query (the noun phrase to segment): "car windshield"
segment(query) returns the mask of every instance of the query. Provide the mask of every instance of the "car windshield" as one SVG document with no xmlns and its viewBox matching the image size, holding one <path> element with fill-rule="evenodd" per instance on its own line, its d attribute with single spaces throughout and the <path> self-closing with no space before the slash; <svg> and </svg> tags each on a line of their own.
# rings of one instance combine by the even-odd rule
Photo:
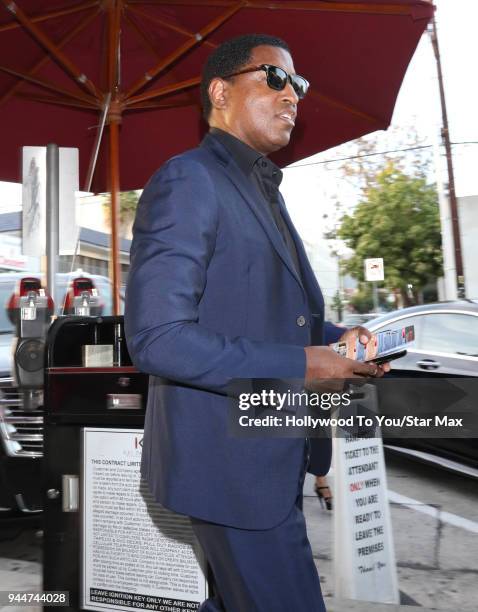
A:
<svg viewBox="0 0 478 612">
<path fill-rule="evenodd" d="M 6 307 L 9 299 L 14 289 L 14 283 L 8 283 L 2 282 L 0 285 L 0 333 L 13 333 L 14 329 L 13 325 L 9 320 Z"/>
</svg>

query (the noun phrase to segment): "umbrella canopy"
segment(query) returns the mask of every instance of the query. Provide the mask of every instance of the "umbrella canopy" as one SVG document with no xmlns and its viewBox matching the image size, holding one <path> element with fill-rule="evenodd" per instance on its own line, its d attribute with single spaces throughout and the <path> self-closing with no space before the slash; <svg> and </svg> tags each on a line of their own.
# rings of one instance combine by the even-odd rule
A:
<svg viewBox="0 0 478 612">
<path fill-rule="evenodd" d="M 312 88 L 300 106 L 292 143 L 273 159 L 282 165 L 380 129 L 387 129 L 405 71 L 434 8 L 429 0 L 311 0 L 307 1 L 227 0 L 82 0 L 0 0 L 0 81 L 0 110 L 3 121 L 0 142 L 0 179 L 18 181 L 21 145 L 44 145 L 51 141 L 63 147 L 79 147 L 81 182 L 88 189 L 112 192 L 112 252 L 116 256 L 118 191 L 139 188 L 162 162 L 176 153 L 197 145 L 206 128 L 199 109 L 199 85 L 201 68 L 208 54 L 225 39 L 252 31 L 279 36 L 289 43 L 297 71 L 309 80 Z M 117 259 L 112 269 L 117 304 L 119 272 Z"/>
</svg>

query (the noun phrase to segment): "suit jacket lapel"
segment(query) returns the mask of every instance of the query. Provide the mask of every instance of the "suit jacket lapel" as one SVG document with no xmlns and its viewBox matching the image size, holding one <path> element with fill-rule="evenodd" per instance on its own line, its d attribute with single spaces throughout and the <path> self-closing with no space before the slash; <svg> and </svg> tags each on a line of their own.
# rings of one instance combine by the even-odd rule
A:
<svg viewBox="0 0 478 612">
<path fill-rule="evenodd" d="M 218 141 L 211 136 L 207 135 L 203 141 L 202 145 L 212 150 L 220 159 L 226 167 L 227 171 L 226 175 L 240 193 L 262 226 L 266 234 L 283 262 L 303 289 L 302 282 L 298 275 L 293 262 L 285 244 L 276 226 L 271 214 L 267 211 L 266 204 L 262 197 L 252 183 L 246 178 L 229 153 Z"/>
</svg>

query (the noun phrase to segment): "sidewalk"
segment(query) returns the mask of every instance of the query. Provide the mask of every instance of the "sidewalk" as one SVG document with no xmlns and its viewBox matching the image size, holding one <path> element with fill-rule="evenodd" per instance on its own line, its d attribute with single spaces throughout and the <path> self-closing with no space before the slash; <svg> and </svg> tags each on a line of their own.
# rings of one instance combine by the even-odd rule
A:
<svg viewBox="0 0 478 612">
<path fill-rule="evenodd" d="M 392 521 L 394 526 L 398 571 L 402 605 L 380 604 L 336 599 L 334 591 L 334 570 L 332 546 L 332 533 L 333 513 L 321 509 L 313 490 L 313 482 L 308 475 L 305 485 L 304 513 L 306 517 L 309 537 L 319 573 L 328 612 L 457 612 L 476 612 L 476 574 L 478 570 L 478 558 L 476 554 L 477 535 L 449 524 L 441 523 L 435 519 L 398 504 L 392 504 Z M 28 529 L 18 535 L 3 539 L 0 543 L 0 580 L 1 590 L 41 591 L 42 559 L 42 539 L 35 536 L 35 529 Z M 9 607 L 0 607 L 0 612 L 42 612 L 40 607 Z"/>
<path fill-rule="evenodd" d="M 40 561 L 0 558 L 0 583 L 3 589 L 34 591 L 41 590 L 41 577 L 42 567 Z M 366 602 L 360 602 L 349 600 L 339 600 L 332 597 L 326 597 L 327 612 L 434 612 L 439 608 L 427 608 L 419 606 L 374 604 Z M 43 608 L 34 606 L 28 607 L 5 606 L 0 608 L 0 612 L 41 612 Z M 32 547 L 28 544 L 25 556 L 31 559 L 34 553 L 35 541 L 31 537 Z M 440 608 L 438 612 L 457 612 L 455 610 Z"/>
<path fill-rule="evenodd" d="M 313 480 L 308 474 L 304 488 L 304 510 L 309 538 L 321 581 L 322 591 L 327 604 L 327 612 L 398 612 L 410 612 L 434 610 L 441 612 L 476 612 L 478 608 L 476 601 L 476 574 L 478 570 L 478 558 L 476 554 L 478 541 L 477 535 L 418 512 L 400 504 L 392 504 L 391 512 L 394 534 L 398 579 L 402 606 L 335 600 L 335 587 L 332 536 L 333 524 L 333 513 L 320 508 L 313 490 Z"/>
<path fill-rule="evenodd" d="M 374 604 L 366 602 L 360 602 L 349 600 L 340 600 L 333 598 L 329 599 L 326 599 L 327 612 L 430 612 L 438 610 L 437 608 L 426 608 L 419 606 L 389 605 L 381 604 Z M 456 610 L 445 610 L 440 607 L 440 612 L 456 612 Z"/>
</svg>

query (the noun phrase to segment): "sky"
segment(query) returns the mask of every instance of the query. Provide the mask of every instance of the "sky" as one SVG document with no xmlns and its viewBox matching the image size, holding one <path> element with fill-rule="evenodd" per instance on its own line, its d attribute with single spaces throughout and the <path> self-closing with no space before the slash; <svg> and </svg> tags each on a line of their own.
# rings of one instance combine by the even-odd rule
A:
<svg viewBox="0 0 478 612">
<path fill-rule="evenodd" d="M 478 83 L 473 67 L 478 56 L 478 39 L 475 26 L 478 22 L 478 0 L 436 0 L 437 18 L 452 142 L 478 141 L 478 121 L 476 117 L 478 106 Z M 356 203 L 356 193 L 345 184 L 334 164 L 319 164 L 286 169 L 282 189 L 289 209 L 300 232 L 306 240 L 315 241 L 326 221 L 334 218 L 335 199 L 339 198 L 348 209 Z M 424 35 L 410 66 L 400 92 L 392 122 L 395 131 L 405 133 L 409 126 L 415 126 L 419 135 L 430 145 L 436 140 L 440 124 L 440 112 L 436 68 L 429 37 Z M 457 196 L 478 194 L 478 145 L 459 145 L 453 148 L 457 192 Z M 21 202 L 21 191 L 18 184 L 0 183 L 0 211 L 18 208 Z M 351 150 L 347 146 L 336 148 L 297 163 L 293 166 L 339 157 Z M 394 137 L 382 132 L 383 149 L 393 148 L 396 144 Z"/>
<path fill-rule="evenodd" d="M 478 141 L 478 81 L 472 68 L 478 56 L 478 38 L 475 30 L 478 19 L 478 0 L 434 0 L 437 7 L 436 17 L 444 78 L 451 138 L 452 142 Z M 303 238 L 312 243 L 322 236 L 322 229 L 330 229 L 331 220 L 336 220 L 336 199 L 340 200 L 347 211 L 357 203 L 357 193 L 344 180 L 336 164 L 301 165 L 342 157 L 350 154 L 350 146 L 344 145 L 295 163 L 291 168 L 285 170 L 282 190 L 292 217 Z M 394 134 L 398 134 L 399 145 L 404 146 L 403 139 L 409 126 L 414 126 L 426 145 L 437 141 L 441 124 L 441 115 L 436 65 L 429 36 L 425 33 L 410 64 L 398 98 L 391 126 L 393 133 L 387 132 L 374 133 L 378 134 L 384 150 L 396 148 L 397 142 Z M 478 144 L 453 146 L 454 164 L 457 196 L 478 195 Z"/>
</svg>

